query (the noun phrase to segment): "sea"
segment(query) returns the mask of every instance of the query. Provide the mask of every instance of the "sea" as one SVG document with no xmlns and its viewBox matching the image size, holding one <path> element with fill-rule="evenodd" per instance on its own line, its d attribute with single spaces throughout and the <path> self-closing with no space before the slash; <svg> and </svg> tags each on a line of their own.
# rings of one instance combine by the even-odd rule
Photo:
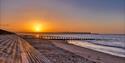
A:
<svg viewBox="0 0 125 63">
<path fill-rule="evenodd" d="M 94 40 L 67 40 L 68 43 L 71 44 L 81 47 L 90 49 L 101 52 L 112 55 L 121 57 L 125 57 L 125 34 L 46 34 L 51 36 L 58 37 L 56 36 L 67 38 L 74 38 L 89 39 L 96 39 Z M 42 34 L 38 34 L 41 36 L 42 36 Z M 34 35 L 33 33 L 32 35 Z M 36 33 L 35 35 L 37 35 Z"/>
<path fill-rule="evenodd" d="M 94 35 L 93 36 L 93 37 L 98 38 L 102 38 L 102 40 L 68 40 L 68 43 L 71 44 L 82 47 L 90 49 L 101 52 L 112 55 L 121 57 L 125 57 L 125 35 L 109 35 L 105 34 L 107 35 L 104 34 L 102 35 L 96 35 L 98 36 Z M 84 35 L 80 37 L 86 37 Z"/>
</svg>

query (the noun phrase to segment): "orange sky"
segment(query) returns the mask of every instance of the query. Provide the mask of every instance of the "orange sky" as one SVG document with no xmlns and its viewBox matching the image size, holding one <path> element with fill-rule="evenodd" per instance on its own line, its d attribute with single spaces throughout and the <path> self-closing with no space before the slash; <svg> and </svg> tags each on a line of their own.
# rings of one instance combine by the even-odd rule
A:
<svg viewBox="0 0 125 63">
<path fill-rule="evenodd" d="M 120 2 L 108 2 L 110 1 L 102 2 L 96 2 L 96 0 L 92 2 L 86 1 L 81 3 L 81 1 L 65 1 L 58 0 L 60 1 L 52 0 L 23 0 L 19 1 L 13 0 L 1 0 L 1 20 L 0 20 L 2 24 L 1 28 L 16 32 L 35 32 L 39 30 L 37 29 L 40 28 L 42 29 L 39 29 L 42 32 L 85 32 L 104 33 L 125 33 L 125 28 L 124 9 L 123 11 L 124 6 L 121 4 L 125 4 L 120 1 Z M 104 3 L 102 4 L 96 4 L 98 3 Z M 117 5 L 115 4 L 117 3 Z M 79 5 L 80 4 L 82 5 Z"/>
</svg>

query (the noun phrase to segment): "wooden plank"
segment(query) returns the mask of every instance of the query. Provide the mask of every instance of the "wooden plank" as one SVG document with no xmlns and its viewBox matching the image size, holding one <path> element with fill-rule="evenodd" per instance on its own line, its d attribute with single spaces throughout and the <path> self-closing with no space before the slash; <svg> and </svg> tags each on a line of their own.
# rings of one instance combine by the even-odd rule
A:
<svg viewBox="0 0 125 63">
<path fill-rule="evenodd" d="M 15 35 L 0 35 L 0 63 L 51 63 L 47 58 L 34 48 L 26 41 L 23 39 Z"/>
</svg>

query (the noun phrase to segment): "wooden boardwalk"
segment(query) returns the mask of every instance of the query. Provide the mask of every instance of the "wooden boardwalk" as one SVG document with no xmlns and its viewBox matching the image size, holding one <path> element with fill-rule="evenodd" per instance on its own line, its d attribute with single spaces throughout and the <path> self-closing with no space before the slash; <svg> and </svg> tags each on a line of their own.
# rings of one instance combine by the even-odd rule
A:
<svg viewBox="0 0 125 63">
<path fill-rule="evenodd" d="M 34 48 L 26 41 L 23 39 L 15 35 L 0 35 L 0 63 L 51 63 L 47 58 Z"/>
</svg>

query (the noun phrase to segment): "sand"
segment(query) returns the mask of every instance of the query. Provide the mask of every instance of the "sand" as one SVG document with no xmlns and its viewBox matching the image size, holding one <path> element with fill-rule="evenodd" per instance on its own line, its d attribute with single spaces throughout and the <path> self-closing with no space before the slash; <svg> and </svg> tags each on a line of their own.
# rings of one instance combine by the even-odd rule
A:
<svg viewBox="0 0 125 63">
<path fill-rule="evenodd" d="M 52 41 L 46 40 L 32 39 L 27 39 L 28 42 L 35 48 L 39 51 L 40 51 L 42 55 L 46 55 L 44 56 L 46 57 L 53 63 L 97 63 L 93 61 L 92 61 L 80 56 L 75 54 L 71 52 L 61 48 L 54 45 Z"/>
<path fill-rule="evenodd" d="M 52 41 L 54 45 L 61 48 L 71 52 L 80 56 L 88 59 L 89 60 L 94 61 L 98 63 L 125 63 L 125 58 L 123 57 L 119 57 L 115 56 L 100 52 L 85 48 L 73 45 L 66 43 L 68 42 L 53 40 L 55 41 Z"/>
</svg>

